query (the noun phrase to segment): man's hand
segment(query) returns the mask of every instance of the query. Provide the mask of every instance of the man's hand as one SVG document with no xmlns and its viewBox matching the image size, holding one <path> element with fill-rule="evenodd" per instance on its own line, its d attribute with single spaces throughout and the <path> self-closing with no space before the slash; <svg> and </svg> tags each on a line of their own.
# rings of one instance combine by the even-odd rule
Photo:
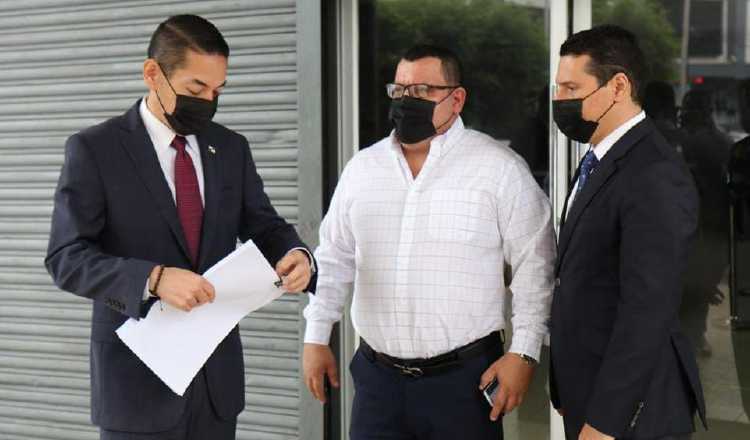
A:
<svg viewBox="0 0 750 440">
<path fill-rule="evenodd" d="M 590 424 L 585 424 L 582 430 L 579 435 L 578 440 L 615 440 L 615 438 L 611 436 L 602 433 L 597 430 L 589 425 Z"/>
<path fill-rule="evenodd" d="M 312 275 L 311 262 L 306 253 L 300 250 L 293 250 L 278 262 L 276 266 L 276 271 L 283 282 L 282 288 L 289 293 L 300 293 L 307 287 L 310 282 Z"/>
<path fill-rule="evenodd" d="M 203 304 L 214 301 L 215 297 L 215 291 L 213 285 L 201 276 L 193 272 L 179 268 L 169 267 L 164 267 L 156 293 L 161 300 L 174 307 L 187 312 Z M 152 290 L 155 284 L 158 273 L 158 268 L 153 269 L 149 279 L 149 285 Z"/>
<path fill-rule="evenodd" d="M 338 371 L 335 358 L 329 346 L 309 343 L 305 343 L 303 354 L 303 369 L 304 381 L 307 387 L 316 399 L 323 403 L 326 403 L 326 397 L 324 383 L 325 376 L 327 376 L 332 386 L 339 388 Z"/>
<path fill-rule="evenodd" d="M 519 355 L 512 353 L 507 353 L 489 367 L 481 377 L 480 390 L 482 390 L 496 378 L 500 384 L 495 398 L 494 405 L 490 414 L 490 419 L 495 422 L 501 414 L 505 414 L 510 412 L 521 404 L 530 384 L 534 371 L 534 366 L 527 364 Z"/>
</svg>

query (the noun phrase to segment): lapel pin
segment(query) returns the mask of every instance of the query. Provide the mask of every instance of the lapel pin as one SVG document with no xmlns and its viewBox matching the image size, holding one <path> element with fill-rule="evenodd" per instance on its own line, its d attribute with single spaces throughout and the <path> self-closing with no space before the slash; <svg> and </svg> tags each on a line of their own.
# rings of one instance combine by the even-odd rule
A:
<svg viewBox="0 0 750 440">
<path fill-rule="evenodd" d="M 209 146 L 208 149 L 209 153 L 213 155 L 217 154 L 216 153 L 216 151 L 214 147 L 213 146 Z"/>
</svg>

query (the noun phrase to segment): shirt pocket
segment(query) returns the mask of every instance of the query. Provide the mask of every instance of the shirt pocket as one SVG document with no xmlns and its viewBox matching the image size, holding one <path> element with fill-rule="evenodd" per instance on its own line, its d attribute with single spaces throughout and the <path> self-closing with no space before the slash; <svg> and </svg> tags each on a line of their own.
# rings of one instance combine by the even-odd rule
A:
<svg viewBox="0 0 750 440">
<path fill-rule="evenodd" d="M 480 235 L 482 209 L 481 192 L 472 190 L 460 189 L 433 190 L 429 200 L 428 232 L 431 238 L 442 241 L 457 242 L 468 242 Z"/>
</svg>

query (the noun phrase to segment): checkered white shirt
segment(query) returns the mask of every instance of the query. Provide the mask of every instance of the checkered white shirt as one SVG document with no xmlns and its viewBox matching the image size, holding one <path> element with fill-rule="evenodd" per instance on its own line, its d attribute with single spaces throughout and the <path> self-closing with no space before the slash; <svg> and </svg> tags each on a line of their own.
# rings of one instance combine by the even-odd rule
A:
<svg viewBox="0 0 750 440">
<path fill-rule="evenodd" d="M 353 282 L 352 318 L 355 329 L 376 351 L 400 358 L 427 358 L 448 352 L 505 327 L 506 296 L 511 295 L 513 338 L 509 351 L 539 358 L 542 343 L 548 331 L 556 249 L 549 201 L 534 180 L 522 158 L 487 135 L 465 128 L 459 117 L 447 133 L 433 139 L 426 162 L 415 179 L 393 134 L 359 153 L 346 165 L 320 230 L 320 245 L 315 254 L 318 264 L 318 288 L 304 312 L 307 322 L 305 343 L 328 344 L 333 324 L 340 319 Z"/>
</svg>

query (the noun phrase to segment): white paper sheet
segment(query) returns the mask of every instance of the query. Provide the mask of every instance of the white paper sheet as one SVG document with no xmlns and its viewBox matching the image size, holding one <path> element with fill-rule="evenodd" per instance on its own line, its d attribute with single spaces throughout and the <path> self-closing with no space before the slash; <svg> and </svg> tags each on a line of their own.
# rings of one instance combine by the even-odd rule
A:
<svg viewBox="0 0 750 440">
<path fill-rule="evenodd" d="M 216 297 L 214 302 L 197 307 L 190 312 L 184 312 L 163 302 L 154 304 L 145 318 L 140 320 L 128 319 L 116 332 L 119 337 L 159 378 L 177 394 L 182 396 L 192 380 L 219 344 L 242 318 L 282 295 L 284 291 L 275 286 L 278 276 L 252 241 L 249 241 L 207 271 L 203 276 L 215 286 Z"/>
</svg>

